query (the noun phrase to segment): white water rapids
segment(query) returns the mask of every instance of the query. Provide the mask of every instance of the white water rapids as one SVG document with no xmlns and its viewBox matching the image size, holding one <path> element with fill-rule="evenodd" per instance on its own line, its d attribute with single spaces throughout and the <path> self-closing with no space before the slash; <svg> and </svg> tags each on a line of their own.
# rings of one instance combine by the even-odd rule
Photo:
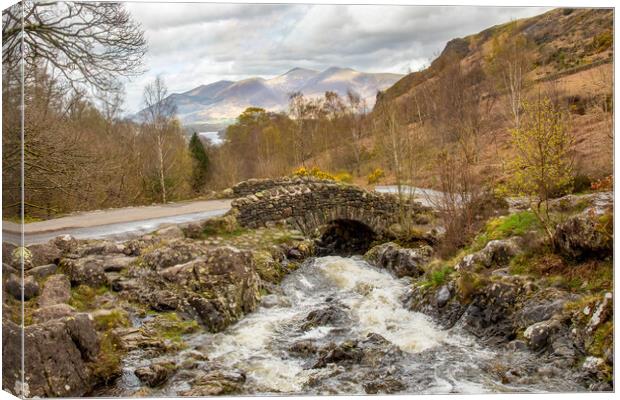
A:
<svg viewBox="0 0 620 400">
<path fill-rule="evenodd" d="M 500 354 L 483 346 L 457 326 L 449 330 L 441 330 L 426 315 L 408 310 L 403 304 L 403 298 L 411 284 L 407 279 L 399 279 L 368 264 L 359 257 L 348 258 L 329 256 L 308 261 L 297 270 L 286 277 L 280 286 L 280 292 L 264 298 L 261 307 L 223 332 L 194 334 L 185 338 L 189 347 L 176 356 L 178 364 L 191 352 L 199 351 L 224 368 L 235 368 L 247 374 L 243 394 L 365 394 L 368 381 L 381 382 L 388 378 L 397 380 L 401 386 L 393 392 L 410 393 L 465 393 L 578 390 L 568 379 L 522 380 L 521 384 L 511 386 L 502 384 L 488 367 L 499 360 L 507 364 L 518 363 L 521 356 L 513 354 Z M 304 354 L 292 352 L 290 347 L 301 341 L 312 344 L 317 349 L 347 341 L 363 342 L 370 334 L 379 335 L 389 341 L 383 348 L 397 348 L 395 357 L 371 365 L 353 361 L 316 366 L 319 352 Z M 304 328 L 310 312 L 330 307 L 340 308 L 342 318 Z M 158 391 L 162 395 L 174 395 L 191 387 L 185 375 L 178 373 Z M 123 378 L 125 390 L 138 383 L 137 379 Z M 126 363 L 127 374 L 137 366 Z M 140 360 L 140 366 L 151 360 Z"/>
</svg>

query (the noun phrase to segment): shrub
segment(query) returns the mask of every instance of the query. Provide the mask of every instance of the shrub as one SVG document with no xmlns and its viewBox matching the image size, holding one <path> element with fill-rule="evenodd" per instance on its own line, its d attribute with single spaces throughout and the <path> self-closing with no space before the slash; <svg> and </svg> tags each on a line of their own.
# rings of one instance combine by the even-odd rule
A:
<svg viewBox="0 0 620 400">
<path fill-rule="evenodd" d="M 586 175 L 582 174 L 576 174 L 574 178 L 573 179 L 573 193 L 582 193 L 590 189 L 591 189 L 593 183 L 590 177 Z"/>
<path fill-rule="evenodd" d="M 598 180 L 591 183 L 590 187 L 592 190 L 599 191 L 608 191 L 613 190 L 613 174 Z"/>
<path fill-rule="evenodd" d="M 378 183 L 381 179 L 385 177 L 385 173 L 382 169 L 378 168 L 375 168 L 373 172 L 372 172 L 367 176 L 368 184 L 374 184 Z"/>
<path fill-rule="evenodd" d="M 304 177 L 312 177 L 320 179 L 333 180 L 337 180 L 335 176 L 327 172 L 323 171 L 317 167 L 313 167 L 309 169 L 305 167 L 301 167 L 293 171 L 293 176 Z"/>
<path fill-rule="evenodd" d="M 335 175 L 335 179 L 340 182 L 348 183 L 352 183 L 353 181 L 353 177 L 350 173 L 346 172 L 340 172 Z"/>
</svg>

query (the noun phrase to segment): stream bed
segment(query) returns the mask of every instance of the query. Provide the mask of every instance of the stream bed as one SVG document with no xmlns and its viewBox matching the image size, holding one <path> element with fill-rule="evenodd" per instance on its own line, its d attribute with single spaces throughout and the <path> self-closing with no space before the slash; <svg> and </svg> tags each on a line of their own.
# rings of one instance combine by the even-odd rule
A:
<svg viewBox="0 0 620 400">
<path fill-rule="evenodd" d="M 240 394 L 315 394 L 428 393 L 548 392 L 584 390 L 568 374 L 544 374 L 545 366 L 538 363 L 534 354 L 528 351 L 506 351 L 484 346 L 458 325 L 448 330 L 442 330 L 425 315 L 408 310 L 403 304 L 411 283 L 407 278 L 397 279 L 387 272 L 373 267 L 358 257 L 328 256 L 309 260 L 283 280 L 276 293 L 265 296 L 259 308 L 222 332 L 213 334 L 202 332 L 183 337 L 187 347 L 172 356 L 160 356 L 182 366 L 163 385 L 149 392 L 148 396 L 169 396 L 186 394 L 192 387 L 197 371 L 216 365 L 218 369 L 242 374 L 245 378 Z M 145 356 L 138 349 L 125 357 L 122 377 L 99 395 L 127 396 L 144 386 L 132 371 L 158 359 Z M 503 383 L 495 372 L 499 369 L 516 367 L 521 365 L 529 366 L 515 369 L 513 380 Z M 202 354 L 204 359 L 196 361 L 196 354 Z"/>
</svg>

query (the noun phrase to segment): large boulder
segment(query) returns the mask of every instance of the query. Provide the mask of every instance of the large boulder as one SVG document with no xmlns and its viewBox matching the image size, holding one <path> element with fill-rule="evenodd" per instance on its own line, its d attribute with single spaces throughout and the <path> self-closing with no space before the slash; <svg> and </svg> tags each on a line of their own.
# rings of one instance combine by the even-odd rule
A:
<svg viewBox="0 0 620 400">
<path fill-rule="evenodd" d="M 68 302 L 71 296 L 71 292 L 70 291 L 71 287 L 69 279 L 64 274 L 57 274 L 50 277 L 45 281 L 41 295 L 38 300 L 39 306 L 41 307 L 45 307 Z"/>
<path fill-rule="evenodd" d="M 71 284 L 75 286 L 80 285 L 86 285 L 94 287 L 100 287 L 109 283 L 104 270 L 104 261 L 100 258 L 94 257 L 73 258 L 64 258 L 61 262 L 61 268 L 65 274 L 69 277 Z"/>
<path fill-rule="evenodd" d="M 516 256 L 520 251 L 520 247 L 517 238 L 509 238 L 511 239 L 497 240 L 490 240 L 483 249 L 477 252 L 465 256 L 455 267 L 456 270 L 468 270 L 477 265 L 487 268 L 494 267 L 499 267 L 507 265 L 512 257 Z"/>
<path fill-rule="evenodd" d="M 24 328 L 25 349 L 24 358 L 26 384 L 22 388 L 21 379 L 21 364 L 17 362 L 3 362 L 3 389 L 17 395 L 28 397 L 80 397 L 91 391 L 97 381 L 93 373 L 93 364 L 99 351 L 99 341 L 94 324 L 87 314 L 76 314 L 76 316 L 53 320 L 40 324 L 31 325 Z M 10 321 L 3 320 L 3 360 L 17 360 L 21 358 L 22 334 L 20 327 Z"/>
<path fill-rule="evenodd" d="M 170 361 L 162 361 L 158 362 L 155 362 L 149 365 L 135 369 L 135 375 L 149 387 L 156 387 L 161 385 L 169 379 L 169 378 L 176 369 L 175 363 Z"/>
<path fill-rule="evenodd" d="M 159 272 L 162 277 L 185 292 L 185 298 L 189 304 L 196 312 L 208 328 L 215 331 L 221 330 L 246 313 L 253 311 L 258 304 L 260 298 L 259 287 L 260 278 L 255 270 L 251 251 L 242 251 L 232 247 L 220 247 L 205 252 L 205 256 L 184 264 L 166 268 Z"/>
<path fill-rule="evenodd" d="M 142 256 L 145 264 L 153 269 L 158 270 L 185 263 L 204 255 L 208 249 L 199 242 L 187 239 L 177 239 L 160 245 L 149 251 L 144 252 Z"/>
<path fill-rule="evenodd" d="M 429 261 L 432 251 L 431 246 L 424 246 L 414 249 L 404 248 L 393 242 L 389 242 L 374 247 L 365 254 L 365 258 L 377 266 L 388 270 L 398 277 L 402 277 L 406 276 L 417 277 L 421 276 L 424 272 L 424 267 Z"/>
<path fill-rule="evenodd" d="M 51 320 L 58 319 L 71 316 L 75 314 L 76 310 L 72 307 L 67 304 L 60 303 L 58 304 L 48 305 L 35 310 L 33 313 L 33 323 L 37 324 L 46 322 Z"/>
<path fill-rule="evenodd" d="M 62 250 L 56 246 L 52 240 L 48 242 L 39 244 L 33 244 L 26 246 L 32 255 L 32 265 L 33 267 L 50 264 L 57 264 L 62 256 Z"/>
<path fill-rule="evenodd" d="M 23 295 L 24 300 L 29 300 L 39 294 L 39 285 L 36 281 L 33 276 L 25 276 L 23 281 L 19 275 L 11 274 L 5 283 L 5 290 L 16 299 L 21 300 Z"/>
<path fill-rule="evenodd" d="M 581 258 L 589 256 L 604 257 L 613 255 L 613 215 L 611 210 L 597 207 L 591 207 L 576 215 L 573 216 L 563 223 L 559 224 L 556 229 L 554 238 L 561 252 L 568 256 L 575 258 Z"/>
</svg>

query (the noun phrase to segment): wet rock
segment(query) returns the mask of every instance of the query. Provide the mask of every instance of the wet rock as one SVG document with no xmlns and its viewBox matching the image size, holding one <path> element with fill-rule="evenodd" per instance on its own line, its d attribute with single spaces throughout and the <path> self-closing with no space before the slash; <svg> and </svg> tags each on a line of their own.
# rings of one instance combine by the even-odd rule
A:
<svg viewBox="0 0 620 400">
<path fill-rule="evenodd" d="M 553 319 L 536 323 L 528 327 L 523 334 L 529 347 L 535 351 L 545 348 L 548 344 L 550 337 L 560 329 L 560 321 Z"/>
<path fill-rule="evenodd" d="M 508 342 L 512 340 L 516 337 L 516 328 L 512 319 L 514 304 L 517 298 L 519 291 L 519 286 L 515 284 L 506 282 L 493 282 L 493 283 L 481 289 L 481 291 L 473 300 L 464 315 L 465 329 L 476 336 L 484 339 L 488 344 L 499 344 Z"/>
<path fill-rule="evenodd" d="M 414 249 L 403 248 L 395 243 L 389 242 L 372 248 L 365 254 L 365 258 L 379 267 L 387 269 L 400 278 L 405 276 L 418 277 L 424 273 L 423 267 L 428 263 L 433 250 L 429 245 Z"/>
<path fill-rule="evenodd" d="M 301 327 L 302 330 L 306 331 L 318 326 L 333 326 L 349 322 L 349 318 L 346 313 L 339 304 L 331 304 L 324 308 L 311 311 L 306 317 L 306 321 Z"/>
<path fill-rule="evenodd" d="M 570 218 L 557 226 L 554 236 L 556 242 L 561 252 L 570 257 L 577 258 L 582 258 L 588 256 L 603 257 L 610 256 L 613 251 L 613 236 L 611 231 L 613 228 L 613 217 L 610 211 L 593 207 L 591 207 Z"/>
<path fill-rule="evenodd" d="M 439 308 L 444 307 L 447 303 L 451 297 L 451 293 L 447 285 L 443 285 L 437 292 L 435 296 L 436 303 Z"/>
<path fill-rule="evenodd" d="M 33 312 L 33 323 L 43 323 L 51 320 L 58 319 L 71 316 L 75 314 L 76 310 L 72 307 L 67 304 L 54 304 L 39 308 Z"/>
<path fill-rule="evenodd" d="M 318 359 L 312 368 L 323 368 L 332 363 L 338 364 L 347 361 L 356 363 L 360 361 L 363 356 L 362 352 L 357 345 L 357 341 L 345 341 L 345 342 L 338 344 L 331 342 L 327 345 L 321 348 L 318 353 Z"/>
<path fill-rule="evenodd" d="M 92 364 L 99 351 L 99 341 L 92 321 L 87 314 L 77 314 L 71 317 L 49 321 L 44 323 L 31 325 L 24 328 L 25 347 L 29 350 L 24 354 L 25 372 L 25 378 L 28 383 L 27 390 L 23 395 L 29 397 L 78 397 L 89 393 L 97 382 L 93 372 Z M 18 326 L 10 321 L 4 320 L 3 325 L 3 356 L 4 360 L 18 359 L 21 349 L 21 332 Z M 3 368 L 3 388 L 10 390 L 21 385 L 16 384 L 21 375 L 19 363 L 4 363 Z"/>
<path fill-rule="evenodd" d="M 219 368 L 205 372 L 197 377 L 191 384 L 192 389 L 179 393 L 183 396 L 205 396 L 228 395 L 238 393 L 241 391 L 246 380 L 246 376 L 244 372 L 236 369 L 226 370 Z"/>
<path fill-rule="evenodd" d="M 453 282 L 444 285 L 448 292 L 438 297 L 439 291 L 435 292 L 426 289 L 419 286 L 413 286 L 407 294 L 405 299 L 405 303 L 410 310 L 420 312 L 429 316 L 438 324 L 446 329 L 455 325 L 467 309 L 467 305 L 460 302 L 458 296 L 453 296 L 454 288 Z M 449 298 L 444 304 L 443 301 L 447 297 Z"/>
<path fill-rule="evenodd" d="M 289 348 L 289 352 L 295 354 L 306 356 L 316 353 L 318 349 L 312 340 L 301 340 L 294 343 Z"/>
<path fill-rule="evenodd" d="M 465 256 L 455 267 L 456 271 L 463 270 L 472 270 L 476 264 L 487 268 L 507 265 L 511 258 L 518 254 L 520 250 L 517 238 L 509 238 L 511 239 L 499 240 L 490 240 L 483 249 L 477 252 Z"/>
<path fill-rule="evenodd" d="M 103 268 L 103 260 L 93 257 L 83 257 L 85 258 L 74 259 L 64 258 L 61 262 L 61 270 L 69 277 L 71 284 L 76 286 L 82 284 L 94 287 L 100 287 L 109 283 Z"/>
<path fill-rule="evenodd" d="M 270 294 L 262 297 L 260 305 L 265 308 L 282 307 L 290 307 L 291 305 L 289 301 L 285 297 L 275 294 Z"/>
<path fill-rule="evenodd" d="M 48 265 L 43 265 L 36 267 L 33 268 L 28 271 L 27 272 L 28 275 L 31 275 L 38 279 L 42 279 L 47 277 L 56 273 L 58 266 L 55 264 L 46 264 Z"/>
<path fill-rule="evenodd" d="M 48 242 L 39 244 L 33 244 L 26 246 L 32 255 L 32 265 L 33 267 L 50 264 L 57 264 L 62 256 L 62 251 L 57 247 L 53 241 Z"/>
<path fill-rule="evenodd" d="M 148 366 L 137 368 L 134 372 L 137 377 L 143 382 L 150 387 L 156 387 L 161 385 L 167 381 L 176 370 L 176 364 L 171 361 L 158 361 L 160 362 L 153 363 Z"/>
<path fill-rule="evenodd" d="M 378 378 L 368 382 L 363 382 L 363 388 L 367 394 L 390 394 L 399 392 L 405 390 L 406 386 L 402 381 L 394 377 L 390 376 L 382 376 Z"/>
<path fill-rule="evenodd" d="M 21 300 L 23 295 L 24 300 L 29 300 L 39 294 L 39 285 L 36 281 L 33 276 L 28 276 L 24 277 L 22 285 L 22 278 L 14 274 L 9 276 L 9 277 L 5 283 L 5 290 L 17 300 Z"/>
<path fill-rule="evenodd" d="M 155 333 L 147 329 L 136 327 L 131 327 L 127 328 L 118 328 L 114 329 L 114 333 L 119 337 L 125 351 L 130 351 L 138 349 L 153 350 L 154 354 L 164 353 L 174 348 L 173 344 L 164 340 L 156 335 Z"/>
<path fill-rule="evenodd" d="M 348 340 L 338 344 L 331 342 L 320 349 L 317 354 L 317 360 L 312 368 L 323 368 L 330 364 L 346 365 L 357 364 L 373 368 L 386 367 L 391 365 L 398 359 L 402 357 L 402 351 L 397 347 L 380 335 L 374 333 L 370 333 L 362 340 Z"/>
<path fill-rule="evenodd" d="M 58 274 L 50 277 L 45 281 L 41 295 L 38 301 L 39 307 L 45 307 L 68 302 L 71 296 L 70 288 L 71 288 L 69 279 L 64 274 Z"/>
</svg>

